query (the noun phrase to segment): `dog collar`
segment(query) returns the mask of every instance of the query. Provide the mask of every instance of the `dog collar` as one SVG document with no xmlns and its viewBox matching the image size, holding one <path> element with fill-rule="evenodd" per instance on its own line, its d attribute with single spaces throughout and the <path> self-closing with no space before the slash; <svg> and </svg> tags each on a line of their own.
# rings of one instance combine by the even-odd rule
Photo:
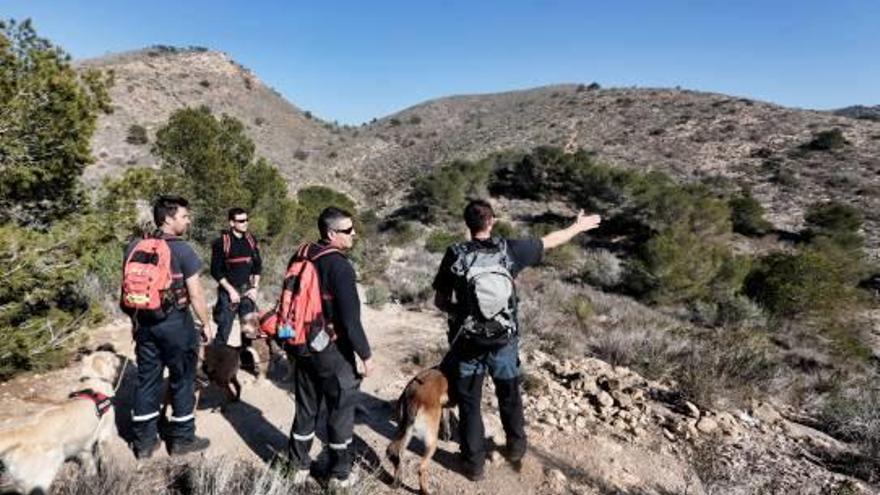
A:
<svg viewBox="0 0 880 495">
<path fill-rule="evenodd" d="M 73 392 L 69 395 L 69 398 L 76 399 L 88 399 L 95 403 L 96 413 L 99 418 L 103 416 L 112 406 L 112 398 L 102 393 L 89 389 L 84 389 L 79 391 Z"/>
</svg>

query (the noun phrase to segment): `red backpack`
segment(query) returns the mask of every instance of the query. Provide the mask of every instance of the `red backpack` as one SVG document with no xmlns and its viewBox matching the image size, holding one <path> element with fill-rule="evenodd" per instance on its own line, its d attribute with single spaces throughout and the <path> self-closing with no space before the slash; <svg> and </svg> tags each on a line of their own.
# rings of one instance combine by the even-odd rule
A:
<svg viewBox="0 0 880 495">
<path fill-rule="evenodd" d="M 182 281 L 182 274 L 173 274 L 171 268 L 171 251 L 168 239 L 157 237 L 149 237 L 141 240 L 133 247 L 124 264 L 120 301 L 120 307 L 127 315 L 153 320 L 163 320 L 167 315 L 170 304 L 175 298 L 171 293 L 174 286 L 179 286 Z"/>
<path fill-rule="evenodd" d="M 309 252 L 312 245 L 307 243 L 299 247 L 286 273 L 276 315 L 275 337 L 296 348 L 303 349 L 307 346 L 310 351 L 319 352 L 336 339 L 329 316 L 324 314 L 322 302 L 326 297 L 320 289 L 319 275 L 315 263 L 320 257 L 339 252 L 336 248 L 322 248 L 310 257 Z"/>
</svg>

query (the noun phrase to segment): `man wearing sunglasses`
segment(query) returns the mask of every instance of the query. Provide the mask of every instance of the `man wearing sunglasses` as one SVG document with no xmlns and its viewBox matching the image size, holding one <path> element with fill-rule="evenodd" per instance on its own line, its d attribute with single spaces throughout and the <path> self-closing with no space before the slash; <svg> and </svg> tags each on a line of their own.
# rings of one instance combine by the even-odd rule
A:
<svg viewBox="0 0 880 495">
<path fill-rule="evenodd" d="M 218 294 L 213 314 L 217 327 L 217 334 L 214 340 L 215 344 L 227 345 L 235 316 L 242 318 L 256 311 L 256 302 L 262 266 L 262 261 L 256 240 L 248 230 L 249 221 L 248 212 L 241 208 L 231 208 L 228 213 L 229 229 L 222 232 L 220 237 L 212 243 L 211 274 L 218 283 Z"/>
<path fill-rule="evenodd" d="M 327 435 L 330 465 L 330 489 L 352 487 L 358 477 L 352 470 L 354 455 L 352 445 L 356 401 L 361 378 L 370 374 L 373 368 L 370 346 L 361 323 L 359 298 L 356 287 L 356 274 L 354 268 L 345 255 L 353 246 L 356 233 L 351 214 L 333 206 L 322 211 L 318 219 L 321 240 L 309 246 L 307 256 L 314 259 L 322 295 L 324 314 L 330 315 L 336 339 L 320 351 L 287 348 L 294 363 L 295 416 L 289 443 L 289 458 L 295 469 L 294 483 L 303 484 L 309 478 L 311 459 L 309 455 L 315 434 L 320 403 L 325 402 L 327 409 Z M 363 362 L 363 373 L 357 371 L 357 357 Z"/>
</svg>

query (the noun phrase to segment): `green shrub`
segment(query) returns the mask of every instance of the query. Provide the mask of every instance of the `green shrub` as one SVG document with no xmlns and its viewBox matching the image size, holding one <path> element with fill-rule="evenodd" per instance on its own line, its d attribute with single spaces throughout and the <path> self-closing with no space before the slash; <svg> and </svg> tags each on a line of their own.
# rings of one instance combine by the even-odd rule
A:
<svg viewBox="0 0 880 495">
<path fill-rule="evenodd" d="M 408 201 L 416 208 L 419 219 L 425 222 L 434 222 L 440 220 L 457 220 L 461 215 L 469 199 L 476 197 L 485 197 L 487 193 L 487 187 L 491 165 L 485 161 L 475 163 L 464 161 L 456 161 L 416 180 Z"/>
<path fill-rule="evenodd" d="M 493 235 L 496 235 L 507 239 L 519 237 L 521 235 L 517 228 L 512 225 L 511 223 L 499 220 L 496 220 L 492 230 Z"/>
<path fill-rule="evenodd" d="M 757 392 L 766 391 L 777 370 L 777 361 L 773 356 L 773 346 L 765 334 L 753 331 L 720 329 L 701 336 L 695 339 L 689 352 L 680 355 L 681 365 L 673 372 L 680 389 L 689 400 L 705 407 L 712 406 L 719 397 L 737 397 L 744 399 L 754 396 Z"/>
<path fill-rule="evenodd" d="M 450 232 L 442 230 L 435 230 L 430 233 L 425 242 L 425 247 L 429 252 L 436 253 L 444 253 L 448 247 L 455 243 L 467 240 L 463 234 L 459 233 Z"/>
<path fill-rule="evenodd" d="M 149 141 L 147 132 L 146 128 L 140 125 L 136 124 L 132 124 L 129 128 L 127 133 L 126 142 L 130 144 L 136 145 L 140 145 L 147 144 Z"/>
<path fill-rule="evenodd" d="M 764 208 L 748 191 L 744 191 L 740 194 L 729 201 L 733 231 L 749 236 L 761 236 L 767 234 L 773 227 L 771 223 L 764 218 Z"/>
<path fill-rule="evenodd" d="M 838 127 L 827 131 L 823 131 L 815 135 L 812 140 L 802 146 L 803 149 L 810 151 L 828 151 L 840 148 L 850 143 L 845 138 L 842 132 Z"/>
<path fill-rule="evenodd" d="M 858 301 L 855 287 L 860 271 L 852 265 L 859 263 L 850 256 L 852 255 L 830 245 L 808 247 L 796 253 L 773 253 L 759 260 L 748 276 L 746 286 L 749 296 L 757 301 L 773 315 L 789 318 L 803 318 L 820 315 L 830 315 L 845 311 Z"/>
<path fill-rule="evenodd" d="M 390 301 L 391 293 L 385 285 L 373 285 L 368 288 L 365 295 L 365 303 L 368 305 L 377 309 L 381 309 Z"/>
<path fill-rule="evenodd" d="M 29 20 L 22 23 L 0 20 L 0 144 L 0 223 L 13 221 L 19 224 L 47 228 L 52 222 L 82 210 L 88 202 L 78 182 L 84 169 L 91 161 L 91 138 L 95 131 L 98 113 L 111 111 L 108 89 L 112 82 L 112 76 L 92 69 L 76 70 L 71 63 L 69 55 L 46 39 L 39 37 Z"/>
<path fill-rule="evenodd" d="M 864 454 L 848 461 L 847 466 L 848 472 L 865 480 L 876 481 L 880 470 L 880 409 L 880 393 L 872 383 L 855 383 L 835 390 L 825 402 L 820 412 L 819 418 L 825 430 L 835 437 L 856 444 Z"/>
<path fill-rule="evenodd" d="M 832 201 L 823 203 L 816 203 L 809 206 L 805 216 L 806 227 L 805 234 L 808 239 L 826 238 L 838 245 L 845 248 L 858 249 L 862 248 L 862 240 L 859 232 L 862 226 L 863 220 L 861 213 L 858 209 L 848 204 Z"/>
<path fill-rule="evenodd" d="M 718 278 L 731 254 L 726 247 L 716 242 L 708 242 L 702 239 L 686 226 L 676 228 L 671 228 L 653 237 L 642 247 L 638 259 L 630 265 L 628 276 L 628 285 L 651 302 L 666 304 L 708 298 L 713 291 L 714 283 L 723 284 L 723 279 Z"/>
<path fill-rule="evenodd" d="M 419 238 L 420 234 L 420 230 L 417 225 L 413 222 L 402 220 L 395 220 L 388 223 L 385 227 L 388 239 L 388 244 L 392 246 L 406 246 L 411 244 Z"/>
<path fill-rule="evenodd" d="M 357 219 L 358 215 L 354 201 L 345 194 L 324 186 L 309 186 L 299 190 L 297 194 L 297 209 L 293 235 L 305 240 L 318 240 L 320 236 L 317 225 L 318 216 L 325 208 L 333 206 L 347 211 Z M 359 227 L 356 222 L 355 229 Z"/>
<path fill-rule="evenodd" d="M 166 124 L 157 131 L 153 151 L 159 160 L 164 172 L 174 179 L 175 192 L 189 198 L 194 215 L 191 236 L 201 242 L 206 242 L 227 225 L 226 212 L 232 206 L 249 204 L 250 194 L 242 182 L 243 172 L 253 163 L 255 146 L 244 132 L 244 125 L 235 118 L 225 115 L 218 119 L 205 106 L 197 108 L 184 108 L 173 113 Z"/>
<path fill-rule="evenodd" d="M 84 292 L 82 283 L 88 273 L 97 269 L 106 261 L 112 261 L 117 270 L 121 263 L 121 243 L 116 244 L 116 259 L 107 260 L 100 248 L 116 241 L 112 230 L 106 231 L 107 220 L 93 215 L 70 218 L 55 225 L 44 233 L 7 224 L 0 227 L 0 275 L 4 279 L 0 291 L 0 335 L 0 379 L 5 379 L 18 371 L 43 369 L 62 363 L 69 349 L 79 342 L 78 333 L 82 327 L 98 322 L 102 315 L 99 305 L 92 304 Z"/>
</svg>

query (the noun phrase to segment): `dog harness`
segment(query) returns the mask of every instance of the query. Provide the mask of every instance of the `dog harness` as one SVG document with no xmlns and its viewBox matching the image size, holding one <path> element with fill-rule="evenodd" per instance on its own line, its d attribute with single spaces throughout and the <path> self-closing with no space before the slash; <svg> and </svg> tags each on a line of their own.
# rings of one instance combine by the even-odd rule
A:
<svg viewBox="0 0 880 495">
<path fill-rule="evenodd" d="M 84 389 L 79 391 L 73 392 L 69 395 L 69 398 L 74 399 L 86 399 L 94 402 L 96 409 L 96 413 L 99 418 L 103 416 L 112 406 L 112 398 L 102 393 L 89 389 Z"/>
</svg>

